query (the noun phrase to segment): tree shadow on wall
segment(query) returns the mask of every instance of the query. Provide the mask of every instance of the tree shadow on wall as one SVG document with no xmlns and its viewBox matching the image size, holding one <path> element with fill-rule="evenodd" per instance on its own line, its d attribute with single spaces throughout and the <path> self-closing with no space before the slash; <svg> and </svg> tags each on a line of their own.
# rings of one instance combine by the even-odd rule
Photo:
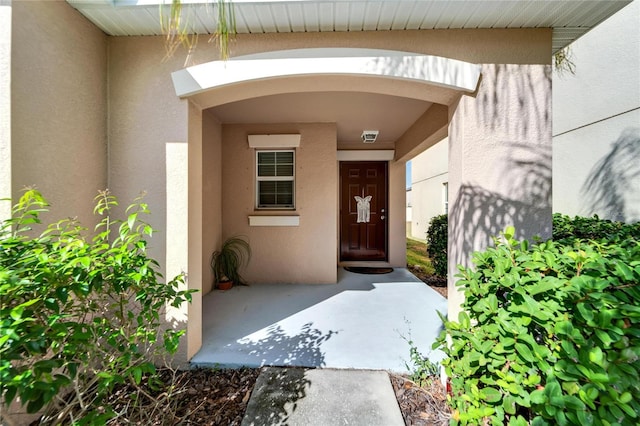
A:
<svg viewBox="0 0 640 426">
<path fill-rule="evenodd" d="M 462 185 L 450 213 L 449 223 L 451 228 L 449 237 L 459 244 L 450 244 L 449 252 L 457 264 L 467 264 L 468 255 L 476 250 L 490 246 L 492 241 L 492 237 L 497 235 L 508 226 L 515 226 L 517 239 L 524 239 L 535 234 L 544 238 L 551 235 L 551 206 L 542 207 L 516 200 L 510 199 L 475 185 Z"/>
<path fill-rule="evenodd" d="M 269 326 L 267 336 L 257 341 L 241 340 L 242 351 L 254 359 L 261 365 L 276 365 L 316 367 L 321 367 L 325 365 L 324 354 L 321 349 L 322 344 L 338 332 L 332 331 L 325 333 L 313 327 L 313 323 L 308 323 L 303 325 L 300 332 L 294 335 L 287 334 L 280 325 Z M 290 415 L 297 410 L 297 401 L 305 397 L 311 382 L 305 375 L 306 369 L 302 368 L 276 368 L 272 367 L 263 370 L 256 384 L 255 396 L 246 410 L 255 416 L 242 424 L 251 425 L 287 425 Z"/>
<path fill-rule="evenodd" d="M 549 239 L 552 230 L 551 191 L 552 184 L 551 155 L 549 148 L 519 144 L 510 144 L 510 149 L 502 160 L 503 168 L 498 172 L 499 179 L 505 180 L 506 195 L 494 192 L 473 184 L 463 184 L 460 188 L 449 214 L 450 237 L 455 244 L 449 244 L 449 254 L 455 260 L 455 264 L 466 264 L 470 254 L 474 251 L 491 245 L 492 237 L 496 236 L 508 226 L 515 226 L 517 239 L 530 239 L 533 235 Z"/>
<path fill-rule="evenodd" d="M 640 128 L 626 128 L 612 146 L 611 151 L 593 167 L 581 189 L 581 193 L 584 198 L 584 214 L 591 215 L 595 213 L 614 221 L 628 221 L 640 220 L 640 206 L 629 203 L 629 196 L 636 197 L 636 203 L 640 202 Z"/>
<path fill-rule="evenodd" d="M 542 135 L 551 134 L 551 112 L 549 104 L 542 104 L 540 93 L 547 93 L 542 99 L 550 99 L 552 87 L 552 71 L 550 66 L 545 67 L 541 70 L 536 67 L 528 67 L 519 65 L 499 64 L 483 64 L 482 69 L 482 85 L 486 88 L 478 92 L 479 105 L 476 120 L 480 123 L 487 123 L 492 131 L 502 127 L 507 129 L 512 137 L 518 137 L 527 138 L 533 130 L 532 126 L 536 128 L 536 133 Z M 506 111 L 511 110 L 514 117 L 527 117 L 527 120 L 511 120 Z M 514 107 L 512 100 L 514 96 L 518 100 Z"/>
</svg>

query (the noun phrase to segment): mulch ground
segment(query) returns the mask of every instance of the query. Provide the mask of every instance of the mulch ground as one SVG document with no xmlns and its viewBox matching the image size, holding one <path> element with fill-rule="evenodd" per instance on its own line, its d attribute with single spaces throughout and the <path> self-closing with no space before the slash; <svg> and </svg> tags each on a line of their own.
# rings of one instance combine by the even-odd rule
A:
<svg viewBox="0 0 640 426">
<path fill-rule="evenodd" d="M 145 389 L 143 391 L 160 403 L 156 407 L 152 400 L 147 401 L 142 412 L 135 412 L 132 416 L 125 415 L 109 424 L 118 425 L 140 424 L 149 425 L 240 425 L 260 370 L 247 368 L 236 370 L 219 370 L 201 369 L 173 372 L 169 370 L 162 372 L 163 380 L 174 380 L 175 388 L 169 397 L 166 389 L 155 390 Z M 437 378 L 428 385 L 422 387 L 401 375 L 389 374 L 406 426 L 448 425 L 449 414 L 444 389 Z M 112 401 L 117 411 L 123 411 L 130 402 L 132 394 L 140 394 L 140 389 L 121 388 L 112 396 Z M 367 392 L 366 388 L 358 391 Z"/>
<path fill-rule="evenodd" d="M 407 269 L 419 279 L 428 285 L 435 291 L 442 295 L 443 297 L 447 298 L 447 281 L 446 277 L 442 277 L 434 275 L 427 274 L 420 266 L 416 265 L 412 267 L 408 265 Z"/>
</svg>

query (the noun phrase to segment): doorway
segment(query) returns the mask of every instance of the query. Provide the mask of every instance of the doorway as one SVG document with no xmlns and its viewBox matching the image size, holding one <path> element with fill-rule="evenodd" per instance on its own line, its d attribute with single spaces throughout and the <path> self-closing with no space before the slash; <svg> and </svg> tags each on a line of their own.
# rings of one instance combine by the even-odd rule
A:
<svg viewBox="0 0 640 426">
<path fill-rule="evenodd" d="M 388 207 L 387 203 L 388 193 L 388 162 L 340 162 L 340 261 L 388 261 L 387 244 L 388 232 L 387 228 Z"/>
</svg>

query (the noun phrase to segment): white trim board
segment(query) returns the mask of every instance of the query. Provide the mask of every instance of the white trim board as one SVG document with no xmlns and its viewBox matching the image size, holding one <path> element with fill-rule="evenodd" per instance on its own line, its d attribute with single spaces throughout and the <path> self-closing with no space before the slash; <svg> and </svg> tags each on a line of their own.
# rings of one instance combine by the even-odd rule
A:
<svg viewBox="0 0 640 426">
<path fill-rule="evenodd" d="M 258 216 L 249 216 L 249 225 L 252 226 L 299 226 L 299 216 L 288 215 L 282 216 L 274 216 L 260 215 Z"/>
<path fill-rule="evenodd" d="M 337 153 L 337 161 L 392 161 L 395 155 L 395 150 L 338 150 Z"/>
<path fill-rule="evenodd" d="M 300 146 L 301 134 L 257 134 L 255 135 L 248 135 L 248 143 L 250 148 L 296 148 Z"/>
</svg>

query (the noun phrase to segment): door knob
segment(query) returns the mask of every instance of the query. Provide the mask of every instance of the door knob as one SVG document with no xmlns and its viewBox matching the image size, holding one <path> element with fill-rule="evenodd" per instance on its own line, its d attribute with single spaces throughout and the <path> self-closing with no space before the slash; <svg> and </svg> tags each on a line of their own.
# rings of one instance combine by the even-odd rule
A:
<svg viewBox="0 0 640 426">
<path fill-rule="evenodd" d="M 381 220 L 385 220 L 385 216 L 383 214 L 381 217 Z"/>
</svg>

